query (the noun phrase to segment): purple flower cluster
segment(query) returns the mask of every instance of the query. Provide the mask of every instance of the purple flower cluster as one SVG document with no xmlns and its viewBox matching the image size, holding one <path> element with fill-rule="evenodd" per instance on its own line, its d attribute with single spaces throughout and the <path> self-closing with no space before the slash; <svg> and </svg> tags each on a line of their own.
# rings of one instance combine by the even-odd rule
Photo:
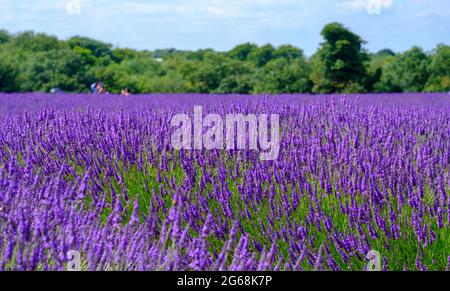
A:
<svg viewBox="0 0 450 291">
<path fill-rule="evenodd" d="M 18 94 L 0 96 L 0 270 L 66 270 L 70 251 L 80 252 L 82 270 L 364 270 L 367 264 L 366 256 L 372 249 L 381 253 L 382 270 L 446 270 L 450 264 L 450 96 L 442 94 L 365 95 L 344 97 L 288 95 L 276 96 L 148 95 L 124 97 L 112 96 Z M 171 146 L 171 117 L 179 113 L 192 113 L 193 105 L 203 105 L 205 114 L 252 113 L 281 114 L 281 151 L 276 161 L 260 161 L 258 152 L 247 150 L 208 150 L 174 151 Z"/>
</svg>

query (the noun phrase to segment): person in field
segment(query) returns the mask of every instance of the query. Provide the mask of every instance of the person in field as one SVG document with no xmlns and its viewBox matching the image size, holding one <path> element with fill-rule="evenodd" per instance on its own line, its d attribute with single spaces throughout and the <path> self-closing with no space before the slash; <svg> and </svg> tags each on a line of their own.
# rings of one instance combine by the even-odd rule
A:
<svg viewBox="0 0 450 291">
<path fill-rule="evenodd" d="M 94 94 L 98 94 L 98 88 L 97 90 L 98 85 L 97 81 L 96 83 L 94 83 L 90 86 L 91 90 L 92 93 Z"/>
<path fill-rule="evenodd" d="M 103 84 L 104 83 L 98 82 L 91 84 L 91 90 L 93 94 L 107 94 L 109 93 L 105 88 Z"/>
<path fill-rule="evenodd" d="M 130 93 L 128 88 L 126 88 L 121 91 L 121 95 L 125 96 L 129 96 L 132 94 Z"/>
<path fill-rule="evenodd" d="M 107 94 L 109 93 L 104 86 L 103 83 L 99 83 L 98 88 L 97 86 L 97 91 L 98 89 L 99 94 Z"/>
</svg>

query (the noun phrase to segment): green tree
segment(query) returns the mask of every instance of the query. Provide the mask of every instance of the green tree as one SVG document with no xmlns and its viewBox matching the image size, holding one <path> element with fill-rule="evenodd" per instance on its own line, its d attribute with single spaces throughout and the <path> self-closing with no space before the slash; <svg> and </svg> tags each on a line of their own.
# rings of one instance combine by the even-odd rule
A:
<svg viewBox="0 0 450 291">
<path fill-rule="evenodd" d="M 367 59 L 367 54 L 363 47 L 364 42 L 361 38 L 339 23 L 332 23 L 325 26 L 321 33 L 324 40 L 312 61 L 313 66 L 313 70 L 311 74 L 311 78 L 314 83 L 313 91 L 319 93 L 345 92 L 349 88 L 360 88 L 366 76 L 366 71 L 364 63 Z"/>
<path fill-rule="evenodd" d="M 47 35 L 42 33 L 35 33 L 31 31 L 27 31 L 21 33 L 17 35 L 13 38 L 13 45 L 15 49 L 19 49 L 27 51 L 36 52 L 56 50 L 64 48 L 64 43 L 58 40 L 56 37 Z"/>
<path fill-rule="evenodd" d="M 112 50 L 112 56 L 113 60 L 120 63 L 121 62 L 125 60 L 132 59 L 138 57 L 140 54 L 136 50 L 127 48 L 117 48 Z"/>
<path fill-rule="evenodd" d="M 181 53 L 186 59 L 196 61 L 202 61 L 204 60 L 206 55 L 218 54 L 211 49 L 200 49 L 195 51 L 190 51 Z"/>
<path fill-rule="evenodd" d="M 182 93 L 189 92 L 186 81 L 179 75 L 175 74 L 172 74 L 159 77 L 145 78 L 145 79 L 138 77 L 138 85 L 137 92 L 156 93 Z"/>
<path fill-rule="evenodd" d="M 146 92 L 155 92 L 153 86 L 150 86 L 146 79 L 152 79 L 154 85 L 154 80 L 166 74 L 162 68 L 160 63 L 151 58 L 142 56 L 138 56 L 130 59 L 126 59 L 119 64 L 114 63 L 107 67 L 109 70 L 97 71 L 97 77 L 102 80 L 107 77 L 109 87 L 111 85 L 111 90 L 119 92 L 118 91 L 124 88 L 128 88 L 133 92 L 137 93 Z"/>
<path fill-rule="evenodd" d="M 213 93 L 228 94 L 232 93 L 239 94 L 249 94 L 253 92 L 255 81 L 252 75 L 248 74 L 244 74 L 240 75 L 231 75 L 224 78 L 221 82 L 219 86 Z"/>
<path fill-rule="evenodd" d="M 390 62 L 389 62 L 384 66 L 381 78 L 381 88 L 387 92 L 419 92 L 423 91 L 427 82 L 429 75 L 427 70 L 430 62 L 429 58 L 420 47 L 414 47 L 411 49 L 398 55 Z"/>
<path fill-rule="evenodd" d="M 430 76 L 427 82 L 425 90 L 431 92 L 450 92 L 450 46 L 441 44 L 432 52 L 431 61 L 428 69 Z"/>
<path fill-rule="evenodd" d="M 0 92 L 13 92 L 18 90 L 16 79 L 17 81 L 18 70 L 16 62 L 12 58 L 8 53 L 3 50 L 0 50 Z"/>
<path fill-rule="evenodd" d="M 229 72 L 228 70 L 226 57 L 220 54 L 211 53 L 207 53 L 204 57 L 204 61 L 193 61 L 189 63 L 184 65 L 184 68 L 182 68 L 182 73 L 187 79 L 194 92 L 203 93 L 213 92 L 211 91 L 217 90 L 223 78 L 225 78 Z"/>
<path fill-rule="evenodd" d="M 266 44 L 254 50 L 252 50 L 248 56 L 248 60 L 252 62 L 258 67 L 262 67 L 272 59 L 275 51 L 275 49 L 272 45 L 268 44 Z"/>
<path fill-rule="evenodd" d="M 29 54 L 22 62 L 20 68 L 20 73 L 18 79 L 20 86 L 20 90 L 28 92 L 35 91 L 40 91 L 47 92 L 52 88 L 56 87 L 67 91 L 80 92 L 86 90 L 87 84 L 82 79 L 86 75 L 83 69 L 85 66 L 82 58 L 71 50 L 66 49 L 56 51 L 40 52 Z"/>
<path fill-rule="evenodd" d="M 186 52 L 179 50 L 178 50 L 174 48 L 170 48 L 168 49 L 158 49 L 152 52 L 151 54 L 153 58 L 164 59 L 165 59 L 183 54 L 184 53 Z"/>
<path fill-rule="evenodd" d="M 252 93 L 255 82 L 254 74 L 255 68 L 251 63 L 235 60 L 231 60 L 227 62 L 225 70 L 226 72 L 224 76 L 221 80 L 218 88 L 213 93 L 230 93 L 247 94 Z"/>
<path fill-rule="evenodd" d="M 160 63 L 150 58 L 142 57 L 137 57 L 132 59 L 128 59 L 124 61 L 119 65 L 119 69 L 125 73 L 131 75 L 148 75 L 146 76 L 153 75 L 151 76 L 158 75 L 163 75 L 164 73 L 161 67 Z"/>
<path fill-rule="evenodd" d="M 309 92 L 311 88 L 311 83 L 309 79 L 310 70 L 305 60 L 301 58 L 294 60 L 291 62 L 285 58 L 278 58 L 272 60 L 266 64 L 260 73 L 261 77 L 257 79 L 260 80 L 255 87 L 255 93 L 302 93 Z"/>
<path fill-rule="evenodd" d="M 111 58 L 112 56 L 112 45 L 93 39 L 85 37 L 76 36 L 71 38 L 70 38 L 67 42 L 70 48 L 74 49 L 75 47 L 79 47 L 91 50 L 92 51 L 94 56 L 98 58 L 103 57 L 107 57 Z"/>
<path fill-rule="evenodd" d="M 92 66 L 96 64 L 97 60 L 92 51 L 88 49 L 77 46 L 75 47 L 74 47 L 72 51 L 81 58 L 86 65 Z"/>
<path fill-rule="evenodd" d="M 381 83 L 380 82 L 383 70 L 383 67 L 387 64 L 392 62 L 395 58 L 395 54 L 392 50 L 388 49 L 383 49 L 375 53 L 370 55 L 370 59 L 367 64 L 367 77 L 364 83 L 367 91 L 372 92 L 382 92 L 384 91 Z"/>
<path fill-rule="evenodd" d="M 273 56 L 275 58 L 284 58 L 289 60 L 290 61 L 304 57 L 303 52 L 302 50 L 294 46 L 290 45 L 283 45 L 279 47 L 274 51 Z"/>
<path fill-rule="evenodd" d="M 258 47 L 257 45 L 252 43 L 245 43 L 236 46 L 226 54 L 233 59 L 241 60 L 242 61 L 247 60 L 248 57 L 251 52 L 259 48 Z"/>
<path fill-rule="evenodd" d="M 1 45 L 7 42 L 11 39 L 11 35 L 5 30 L 4 29 L 0 29 L 0 45 Z"/>
<path fill-rule="evenodd" d="M 383 49 L 379 51 L 375 54 L 374 53 L 373 58 L 383 58 L 391 56 L 395 56 L 396 55 L 395 52 L 390 49 L 386 49 L 388 48 L 384 49 Z"/>
</svg>

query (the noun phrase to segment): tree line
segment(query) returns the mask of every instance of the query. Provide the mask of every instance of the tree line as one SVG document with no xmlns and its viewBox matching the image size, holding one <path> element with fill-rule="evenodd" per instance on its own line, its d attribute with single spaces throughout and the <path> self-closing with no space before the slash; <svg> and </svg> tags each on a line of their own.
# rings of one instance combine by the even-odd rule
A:
<svg viewBox="0 0 450 291">
<path fill-rule="evenodd" d="M 260 46 L 250 43 L 241 44 L 226 52 L 218 52 L 211 49 L 202 49 L 195 51 L 183 51 L 174 49 L 148 50 L 139 51 L 132 49 L 115 47 L 110 44 L 86 37 L 77 36 L 64 40 L 46 34 L 29 31 L 13 34 L 0 29 L 0 92 L 49 92 L 53 87 L 68 92 L 88 92 L 92 82 L 101 81 L 110 92 L 117 93 L 127 87 L 131 93 L 235 93 L 250 94 L 273 93 L 353 93 L 376 92 L 448 92 L 450 88 L 450 46 L 440 43 L 432 52 L 426 52 L 421 48 L 416 46 L 404 52 L 395 53 L 388 48 L 375 53 L 369 53 L 364 47 L 365 41 L 340 23 L 330 23 L 324 27 L 321 33 L 323 41 L 315 54 L 307 59 L 301 49 L 291 45 L 284 45 L 277 47 L 268 44 Z"/>
</svg>

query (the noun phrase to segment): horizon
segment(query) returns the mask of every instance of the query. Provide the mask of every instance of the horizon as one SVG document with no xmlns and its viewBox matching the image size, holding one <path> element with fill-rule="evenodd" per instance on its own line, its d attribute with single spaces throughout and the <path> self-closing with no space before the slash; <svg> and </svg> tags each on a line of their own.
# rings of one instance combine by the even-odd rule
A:
<svg viewBox="0 0 450 291">
<path fill-rule="evenodd" d="M 115 47 L 143 50 L 170 49 L 187 50 L 210 49 L 217 51 L 227 51 L 239 44 L 250 42 L 258 45 L 271 44 L 276 47 L 285 44 L 290 44 L 302 49 L 307 57 L 314 54 L 322 40 L 320 32 L 327 23 L 338 21 L 360 36 L 367 42 L 364 47 L 371 53 L 387 48 L 397 53 L 407 50 L 414 46 L 420 46 L 426 51 L 431 51 L 440 43 L 449 44 L 445 36 L 450 34 L 450 27 L 445 24 L 450 16 L 450 3 L 444 0 L 424 1 L 419 0 L 409 1 L 379 0 L 379 11 L 371 11 L 367 4 L 370 0 L 319 0 L 314 3 L 304 1 L 282 0 L 247 1 L 227 0 L 196 0 L 192 1 L 176 0 L 170 2 L 158 0 L 149 2 L 138 0 L 127 1 L 79 0 L 43 0 L 38 3 L 28 0 L 19 1 L 0 0 L 0 27 L 14 34 L 30 30 L 55 36 L 64 40 L 76 35 L 88 37 L 111 44 Z M 412 30 L 415 37 L 408 37 Z M 240 31 L 234 30 L 237 25 Z"/>
</svg>

